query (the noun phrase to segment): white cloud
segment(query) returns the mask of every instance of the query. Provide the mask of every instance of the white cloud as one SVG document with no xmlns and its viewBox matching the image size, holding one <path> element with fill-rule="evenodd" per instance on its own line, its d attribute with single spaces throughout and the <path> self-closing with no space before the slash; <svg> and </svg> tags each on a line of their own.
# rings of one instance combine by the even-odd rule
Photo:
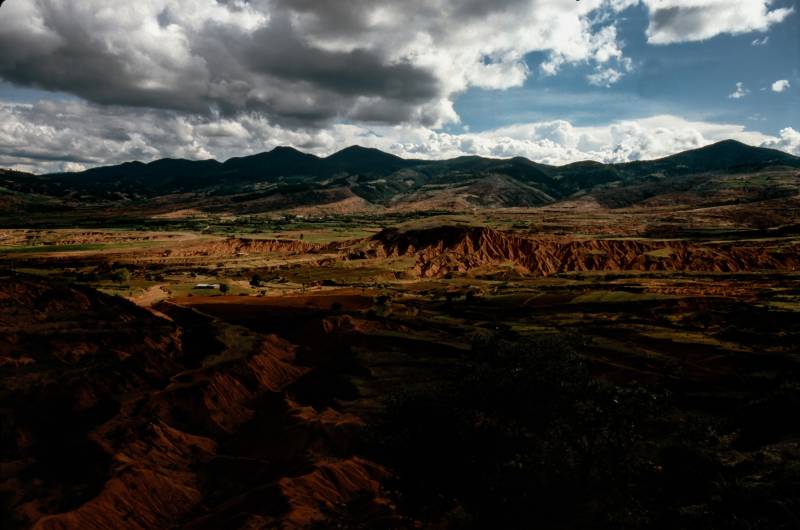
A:
<svg viewBox="0 0 800 530">
<path fill-rule="evenodd" d="M 586 77 L 591 83 L 600 86 L 605 86 L 612 84 L 622 78 L 626 72 L 631 72 L 633 63 L 631 59 L 623 56 L 622 45 L 619 41 L 616 27 L 612 25 L 605 26 L 593 33 L 590 28 L 594 25 L 590 20 L 584 18 L 578 31 L 571 37 L 565 38 L 565 46 L 561 49 L 553 49 L 547 60 L 540 64 L 540 71 L 546 76 L 557 75 L 564 64 L 579 63 L 595 63 L 595 74 Z M 625 4 L 620 4 L 616 6 L 625 8 Z M 611 83 L 607 81 L 615 77 Z M 605 75 L 600 74 L 605 71 Z"/>
<path fill-rule="evenodd" d="M 587 79 L 591 85 L 609 87 L 617 82 L 621 79 L 623 74 L 619 71 L 613 68 L 605 68 L 599 67 L 591 74 L 587 75 Z"/>
<path fill-rule="evenodd" d="M 749 139 L 750 143 L 784 140 L 744 131 L 740 126 L 690 122 L 667 116 L 611 123 L 597 128 L 577 127 L 565 121 L 537 122 L 483 132 L 446 133 L 441 127 L 461 120 L 453 107 L 457 95 L 472 87 L 497 91 L 520 86 L 534 74 L 551 75 L 574 63 L 588 67 L 587 83 L 610 87 L 634 68 L 614 23 L 617 13 L 643 2 L 649 9 L 648 41 L 655 44 L 701 40 L 717 35 L 766 31 L 793 12 L 787 8 L 771 8 L 771 0 L 541 0 L 439 0 L 316 2 L 309 0 L 146 0 L 124 3 L 101 0 L 21 0 L 4 3 L 0 21 L 0 79 L 77 96 L 80 100 L 45 101 L 30 105 L 0 104 L 0 165 L 47 172 L 165 156 L 222 159 L 286 144 L 323 155 L 357 142 L 405 155 L 437 158 L 471 153 L 492 156 L 521 155 L 555 164 L 583 159 L 614 161 L 660 156 L 729 136 Z M 534 71 L 524 59 L 531 52 L 542 52 L 547 59 Z M 739 82 L 731 98 L 740 98 L 750 92 Z M 752 44 L 766 44 L 766 35 Z"/>
<path fill-rule="evenodd" d="M 789 81 L 784 79 L 785 80 L 779 80 L 772 83 L 771 88 L 773 92 L 779 93 L 784 91 L 790 88 L 790 84 Z"/>
<path fill-rule="evenodd" d="M 630 72 L 633 68 L 632 61 L 628 58 L 622 58 L 617 68 L 598 65 L 592 74 L 587 75 L 587 79 L 590 84 L 597 86 L 609 87 L 621 80 L 625 72 Z"/>
<path fill-rule="evenodd" d="M 788 127 L 781 130 L 777 138 L 773 137 L 766 140 L 762 143 L 762 146 L 782 150 L 800 157 L 800 132 L 790 127 Z"/>
<path fill-rule="evenodd" d="M 207 114 L 214 109 L 230 116 L 255 110 L 274 122 L 294 127 L 324 126 L 337 121 L 417 124 L 436 127 L 459 121 L 452 104 L 457 94 L 471 87 L 500 90 L 522 85 L 531 74 L 524 55 L 537 51 L 549 55 L 542 72 L 555 73 L 562 65 L 577 63 L 600 67 L 621 77 L 625 72 L 623 52 L 612 17 L 601 17 L 633 6 L 637 0 L 504 0 L 492 3 L 473 0 L 410 0 L 401 4 L 390 0 L 353 0 L 346 2 L 318 2 L 287 0 L 150 0 L 122 3 L 103 0 L 30 0 L 5 3 L 0 23 L 0 78 L 23 85 L 70 93 L 95 103 L 176 110 L 189 114 Z"/>
<path fill-rule="evenodd" d="M 363 131 L 396 126 L 414 139 L 412 150 L 426 151 L 428 143 L 416 140 L 419 134 L 438 138 L 434 144 L 451 145 L 440 127 L 461 121 L 453 105 L 457 96 L 472 87 L 498 91 L 523 85 L 533 74 L 554 75 L 570 64 L 588 67 L 587 83 L 610 87 L 634 68 L 614 23 L 621 11 L 643 2 L 649 11 L 648 41 L 655 44 L 701 40 L 721 34 L 764 32 L 793 12 L 790 8 L 772 8 L 771 0 L 504 0 L 489 2 L 477 0 L 355 0 L 319 3 L 309 0 L 144 0 L 137 2 L 22 0 L 4 3 L 0 21 L 0 78 L 22 85 L 71 94 L 94 104 L 48 103 L 13 108 L 3 104 L 0 114 L 0 149 L 0 162 L 21 164 L 20 153 L 28 146 L 26 167 L 50 169 L 68 163 L 90 165 L 132 158 L 225 156 L 285 143 L 319 149 L 347 143 L 333 137 L 351 130 Z M 462 135 L 457 140 L 482 145 L 489 151 L 544 153 L 526 144 Z M 64 105 L 60 110 L 77 120 L 75 126 L 56 115 L 44 119 L 47 105 Z M 538 68 L 529 67 L 524 57 L 531 52 L 542 52 L 546 58 Z M 572 159 L 557 142 L 545 150 L 554 159 Z M 742 97 L 748 90 L 739 85 L 731 97 Z M 539 139 L 540 148 L 550 140 Z"/>
<path fill-rule="evenodd" d="M 735 91 L 728 95 L 728 98 L 735 99 L 739 99 L 749 94 L 751 92 L 745 88 L 743 82 L 738 82 L 737 81 Z"/>
<path fill-rule="evenodd" d="M 769 40 L 769 36 L 765 36 L 764 38 L 758 39 L 759 38 L 754 39 L 751 43 L 752 46 L 763 46 L 767 44 Z"/>
<path fill-rule="evenodd" d="M 773 0 L 642 0 L 649 10 L 649 25 L 647 31 L 648 42 L 652 44 L 668 44 L 706 40 L 722 34 L 736 35 L 758 31 L 765 32 L 773 25 L 781 22 L 794 12 L 793 7 L 770 9 Z"/>
<path fill-rule="evenodd" d="M 61 168 L 62 171 L 67 172 L 80 172 L 85 170 L 88 168 L 83 164 L 75 162 L 65 162 Z"/>
<path fill-rule="evenodd" d="M 526 123 L 480 132 L 450 133 L 418 125 L 380 125 L 336 124 L 327 129 L 298 129 L 272 124 L 259 114 L 251 113 L 234 120 L 229 118 L 186 117 L 176 113 L 110 109 L 76 101 L 50 101 L 29 105 L 0 104 L 0 166 L 35 172 L 61 171 L 134 160 L 149 161 L 166 156 L 193 159 L 216 158 L 220 160 L 268 150 L 279 145 L 289 145 L 320 155 L 326 155 L 353 144 L 374 147 L 406 157 L 439 159 L 467 155 L 498 157 L 524 156 L 543 163 L 560 164 L 583 160 L 618 162 L 659 157 L 731 137 L 752 145 L 764 145 L 800 153 L 800 137 L 796 131 L 785 129 L 779 138 L 748 130 L 742 125 L 691 121 L 668 115 L 614 122 L 597 127 L 580 127 L 563 120 Z"/>
</svg>

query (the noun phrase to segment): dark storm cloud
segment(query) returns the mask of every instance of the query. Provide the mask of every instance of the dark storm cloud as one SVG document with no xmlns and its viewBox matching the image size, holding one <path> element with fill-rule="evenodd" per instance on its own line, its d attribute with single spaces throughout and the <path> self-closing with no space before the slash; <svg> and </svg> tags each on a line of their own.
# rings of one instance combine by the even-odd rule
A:
<svg viewBox="0 0 800 530">
<path fill-rule="evenodd" d="M 289 25 L 288 20 L 283 19 L 255 33 L 246 49 L 245 56 L 249 66 L 256 72 L 292 81 L 309 83 L 322 89 L 332 91 L 347 97 L 360 96 L 380 96 L 396 100 L 420 103 L 436 97 L 440 91 L 439 83 L 433 73 L 404 62 L 390 64 L 378 53 L 362 48 L 346 51 L 332 51 L 316 48 L 299 38 Z"/>
<path fill-rule="evenodd" d="M 64 152 L 38 151 L 27 149 L 10 149 L 0 148 L 0 158 L 4 157 L 8 157 L 12 159 L 23 159 L 40 162 L 64 162 L 87 163 L 92 163 L 91 159 L 79 156 L 72 153 Z"/>
<path fill-rule="evenodd" d="M 379 0 L 348 0 L 330 1 L 308 0 L 275 0 L 274 5 L 284 12 L 293 12 L 310 17 L 307 28 L 316 34 L 327 35 L 338 35 L 357 34 L 369 31 L 369 15 L 375 7 L 379 7 L 383 2 Z"/>
<path fill-rule="evenodd" d="M 658 34 L 667 31 L 677 34 L 685 34 L 689 35 L 699 33 L 707 23 L 707 19 L 714 12 L 705 7 L 698 6 L 680 7 L 675 7 L 655 10 L 651 13 L 649 31 L 654 34 Z"/>
<path fill-rule="evenodd" d="M 668 44 L 682 42 L 701 41 L 722 34 L 740 34 L 755 31 L 766 31 L 771 26 L 784 20 L 794 12 L 794 7 L 789 6 L 775 7 L 773 0 L 642 0 L 649 10 L 649 25 L 647 29 L 648 42 L 652 44 Z"/>
<path fill-rule="evenodd" d="M 522 4 L 526 3 L 526 0 L 494 0 L 490 2 L 483 0 L 464 0 L 455 4 L 453 16 L 459 18 L 468 18 L 485 17 L 495 13 L 507 12 L 519 8 Z"/>
<path fill-rule="evenodd" d="M 623 75 L 627 69 L 614 24 L 587 24 L 588 17 L 597 10 L 621 11 L 639 0 L 605 0 L 585 3 L 566 0 L 292 0 L 142 0 L 135 2 L 99 0 L 16 0 L 4 3 L 0 20 L 0 79 L 24 86 L 68 93 L 98 104 L 169 110 L 190 115 L 233 117 L 255 111 L 272 122 L 293 127 L 326 127 L 335 122 L 363 120 L 391 124 L 440 126 L 460 120 L 453 107 L 455 96 L 471 88 L 498 90 L 522 86 L 534 70 L 526 61 L 532 51 L 549 55 L 541 70 L 552 76 L 565 64 L 588 64 L 607 74 Z M 761 31 L 789 16 L 791 8 L 770 9 L 770 0 L 642 0 L 651 16 L 648 39 L 659 44 L 706 39 L 722 33 Z"/>
<path fill-rule="evenodd" d="M 104 39 L 106 34 L 93 32 L 69 11 L 47 2 L 41 2 L 39 14 L 54 37 L 42 38 L 17 32 L 0 32 L 0 49 L 5 51 L 0 55 L 0 77 L 8 81 L 22 85 L 75 94 L 97 103 L 172 109 L 191 112 L 208 110 L 208 102 L 201 95 L 183 90 L 142 87 L 142 78 L 129 68 L 125 56 L 113 50 Z M 59 40 L 57 47 L 53 50 L 50 43 L 55 39 Z"/>
<path fill-rule="evenodd" d="M 542 74 L 555 75 L 570 65 L 586 65 L 604 83 L 637 67 L 623 51 L 613 15 L 641 2 L 652 19 L 646 34 L 651 45 L 705 40 L 721 34 L 764 32 L 793 13 L 768 0 L 405 0 L 121 0 L 11 0 L 0 8 L 0 80 L 66 94 L 17 98 L 13 87 L 0 96 L 0 165 L 35 171 L 56 171 L 136 159 L 147 161 L 163 157 L 222 159 L 290 144 L 325 155 L 351 144 L 368 145 L 412 157 L 499 156 L 521 155 L 550 164 L 584 159 L 621 161 L 665 155 L 725 136 L 800 153 L 800 134 L 788 126 L 777 138 L 745 132 L 743 127 L 662 119 L 611 125 L 613 134 L 558 121 L 473 133 L 441 128 L 460 121 L 454 103 L 457 96 L 471 89 L 487 91 L 487 101 Z M 545 58 L 538 68 L 528 60 L 533 52 Z M 489 101 L 486 115 L 498 109 Z M 664 138 L 664 131 L 675 131 L 674 137 Z"/>
<path fill-rule="evenodd" d="M 112 19 L 86 20 L 85 13 L 75 12 L 59 2 L 40 0 L 33 2 L 44 34 L 26 31 L 0 31 L 0 78 L 17 84 L 74 94 L 96 103 L 168 109 L 197 114 L 219 111 L 229 116 L 245 110 L 258 110 L 277 122 L 320 125 L 338 118 L 347 118 L 363 104 L 362 98 L 379 98 L 384 106 L 396 106 L 383 116 L 401 121 L 408 118 L 416 107 L 442 96 L 442 90 L 434 73 L 405 61 L 390 60 L 380 50 L 364 47 L 347 50 L 324 49 L 311 43 L 292 23 L 289 9 L 269 11 L 269 20 L 259 29 L 249 30 L 242 25 L 255 3 L 217 2 L 219 8 L 241 16 L 239 23 L 225 23 L 211 16 L 194 26 L 184 22 L 188 18 L 181 1 L 144 15 L 143 26 L 152 23 L 153 39 L 166 38 L 161 51 L 145 32 L 131 35 L 131 42 L 119 42 Z M 353 31 L 360 25 L 355 2 L 346 2 L 339 8 L 325 7 L 319 14 L 333 33 Z M 299 3 L 292 9 L 314 9 L 314 5 Z M 175 32 L 178 27 L 184 33 L 176 38 Z"/>
</svg>

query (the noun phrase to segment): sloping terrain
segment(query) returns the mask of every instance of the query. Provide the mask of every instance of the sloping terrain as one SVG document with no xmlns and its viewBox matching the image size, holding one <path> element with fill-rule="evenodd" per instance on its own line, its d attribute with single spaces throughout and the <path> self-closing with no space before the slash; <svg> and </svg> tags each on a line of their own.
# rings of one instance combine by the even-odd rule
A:
<svg viewBox="0 0 800 530">
<path fill-rule="evenodd" d="M 335 288 L 280 296 L 246 297 L 192 296 L 174 302 L 261 333 L 277 331 L 307 346 L 307 355 L 321 365 L 347 367 L 346 371 L 312 379 L 299 393 L 316 402 L 320 389 L 335 389 L 345 410 L 370 418 L 360 441 L 372 460 L 386 464 L 398 476 L 390 478 L 392 503 L 412 521 L 383 520 L 370 527 L 342 507 L 340 518 L 319 527 L 368 528 L 528 528 L 534 520 L 544 528 L 791 529 L 800 501 L 797 491 L 798 422 L 791 412 L 797 403 L 797 310 L 771 306 L 777 292 L 796 300 L 797 284 L 791 275 L 677 275 L 653 273 L 643 276 L 615 274 L 579 279 L 518 278 L 516 282 L 433 280 L 399 283 L 387 289 Z"/>
<path fill-rule="evenodd" d="M 324 159 L 287 148 L 221 163 L 165 160 L 57 176 L 0 172 L 0 382 L 0 527 L 45 529 L 462 528 L 563 528 L 793 529 L 800 513 L 797 439 L 800 229 L 799 160 L 783 153 L 725 142 L 656 161 L 615 165 L 586 162 L 555 168 L 519 158 L 500 160 L 466 157 L 436 162 L 400 159 L 379 151 L 353 147 Z"/>
<path fill-rule="evenodd" d="M 646 174 L 681 175 L 692 173 L 705 173 L 723 170 L 749 171 L 759 167 L 772 166 L 783 166 L 798 167 L 798 158 L 782 151 L 771 149 L 754 147 L 732 140 L 726 140 L 701 148 L 687 151 L 652 161 L 642 161 L 620 164 L 616 166 L 620 173 L 629 178 L 633 178 Z"/>
<path fill-rule="evenodd" d="M 35 186 L 31 186 L 31 183 L 41 180 L 43 178 L 31 174 L 0 169 L 0 212 L 18 212 L 23 211 L 32 213 L 59 212 L 67 211 L 72 209 L 62 201 L 55 192 L 56 190 L 48 185 L 44 185 L 40 189 L 43 193 L 34 191 Z"/>
<path fill-rule="evenodd" d="M 470 156 L 440 161 L 406 160 L 381 151 L 354 146 L 322 159 L 284 146 L 265 153 L 218 162 L 165 159 L 149 163 L 133 162 L 81 172 L 37 176 L 6 172 L 0 174 L 0 213 L 7 213 L 19 205 L 22 196 L 42 202 L 52 201 L 50 208 L 113 212 L 124 205 L 127 214 L 154 215 L 189 209 L 212 213 L 248 214 L 265 212 L 312 211 L 315 206 L 329 213 L 344 210 L 348 212 L 387 208 L 399 211 L 451 210 L 539 206 L 565 200 L 577 195 L 592 194 L 605 207 L 615 208 L 659 202 L 666 204 L 699 204 L 741 203 L 798 195 L 800 158 L 779 151 L 752 147 L 731 140 L 657 160 L 615 164 L 583 162 L 558 167 L 538 164 L 523 158 L 493 159 Z"/>
<path fill-rule="evenodd" d="M 780 242 L 724 243 L 622 239 L 529 238 L 481 227 L 441 227 L 432 229 L 405 231 L 387 230 L 373 237 L 379 257 L 412 256 L 416 258 L 415 273 L 424 277 L 439 277 L 454 273 L 462 273 L 481 268 L 491 270 L 512 263 L 520 273 L 546 276 L 566 272 L 595 271 L 682 271 L 727 272 L 770 270 L 789 271 L 800 271 L 800 242 Z"/>
<path fill-rule="evenodd" d="M 0 445 L 0 510 L 3 528 L 69 529 L 234 528 L 302 528 L 325 520 L 340 507 L 357 498 L 361 504 L 353 513 L 392 515 L 380 500 L 380 481 L 387 472 L 353 453 L 348 442 L 363 424 L 358 417 L 324 406 L 315 408 L 302 402 L 302 393 L 290 389 L 318 376 L 314 367 L 297 364 L 297 347 L 279 338 L 232 327 L 195 312 L 166 303 L 158 307 L 169 319 L 158 317 L 118 297 L 110 297 L 85 288 L 67 287 L 37 279 L 14 277 L 0 282 Z M 325 399 L 318 390 L 316 400 Z"/>
<path fill-rule="evenodd" d="M 800 312 L 798 241 L 790 226 L 712 231 L 701 238 L 653 239 L 636 231 L 650 225 L 631 209 L 598 210 L 589 200 L 543 208 L 501 229 L 470 225 L 464 216 L 384 219 L 398 227 L 355 232 L 340 226 L 326 234 L 297 230 L 233 236 L 210 232 L 78 229 L 3 229 L 0 233 L 3 275 L 0 288 L 0 527 L 13 529 L 424 528 L 528 528 L 533 519 L 546 528 L 791 529 L 798 509 L 798 336 Z M 726 223 L 751 204 L 704 209 Z M 590 222 L 608 223 L 607 232 L 592 232 Z M 670 213 L 697 217 L 701 209 Z M 137 308 L 122 295 L 152 309 Z"/>
</svg>

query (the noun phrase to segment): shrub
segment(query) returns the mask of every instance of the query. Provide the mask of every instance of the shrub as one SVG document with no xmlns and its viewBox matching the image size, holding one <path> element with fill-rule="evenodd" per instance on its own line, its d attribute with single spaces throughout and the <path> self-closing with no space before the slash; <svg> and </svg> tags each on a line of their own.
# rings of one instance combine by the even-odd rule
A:
<svg viewBox="0 0 800 530">
<path fill-rule="evenodd" d="M 128 282 L 131 276 L 129 270 L 125 268 L 121 268 L 113 271 L 112 274 L 112 279 L 117 283 L 121 283 Z"/>
</svg>

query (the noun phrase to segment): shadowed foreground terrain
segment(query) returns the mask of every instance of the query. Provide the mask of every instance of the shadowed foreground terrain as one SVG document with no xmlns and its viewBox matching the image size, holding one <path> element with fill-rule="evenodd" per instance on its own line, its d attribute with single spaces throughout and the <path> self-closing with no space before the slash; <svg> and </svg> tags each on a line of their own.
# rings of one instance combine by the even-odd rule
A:
<svg viewBox="0 0 800 530">
<path fill-rule="evenodd" d="M 428 163 L 352 148 L 324 160 L 287 149 L 226 162 L 163 161 L 47 176 L 0 174 L 0 526 L 4 529 L 198 529 L 310 528 L 787 529 L 800 527 L 800 191 L 797 157 L 725 142 L 658 161 L 612 165 L 585 163 L 556 168 L 518 159 L 503 161 L 471 158 Z"/>
<path fill-rule="evenodd" d="M 435 523 L 445 528 L 527 527 L 535 522 L 550 528 L 792 528 L 798 508 L 800 429 L 795 412 L 800 396 L 796 347 L 800 320 L 797 312 L 756 308 L 748 302 L 698 293 L 705 280 L 692 277 L 686 296 L 641 296 L 633 290 L 604 291 L 618 280 L 602 278 L 603 290 L 587 295 L 580 283 L 541 285 L 534 293 L 521 288 L 492 295 L 433 296 L 421 289 L 381 291 L 339 288 L 276 297 L 194 296 L 156 303 L 152 313 L 120 298 L 32 277 L 17 277 L 2 284 L 3 340 L 0 344 L 3 465 L 0 486 L 5 528 L 302 528 L 307 527 L 402 528 Z M 783 284 L 779 278 L 766 276 L 751 284 L 742 296 L 755 300 Z"/>
<path fill-rule="evenodd" d="M 179 524 L 193 528 L 270 526 L 279 522 L 295 528 L 323 518 L 324 507 L 336 508 L 367 494 L 363 512 L 384 513 L 377 481 L 386 475 L 385 469 L 354 454 L 349 446 L 352 435 L 363 424 L 357 416 L 329 408 L 310 408 L 294 390 L 313 385 L 316 370 L 297 361 L 297 347 L 271 334 L 248 332 L 175 305 L 163 306 L 164 314 L 158 317 L 126 301 L 83 289 L 59 288 L 31 278 L 4 282 L 2 289 L 4 335 L 2 344 L 3 382 L 3 454 L 2 495 L 5 527 L 65 528 L 163 528 Z"/>
</svg>

